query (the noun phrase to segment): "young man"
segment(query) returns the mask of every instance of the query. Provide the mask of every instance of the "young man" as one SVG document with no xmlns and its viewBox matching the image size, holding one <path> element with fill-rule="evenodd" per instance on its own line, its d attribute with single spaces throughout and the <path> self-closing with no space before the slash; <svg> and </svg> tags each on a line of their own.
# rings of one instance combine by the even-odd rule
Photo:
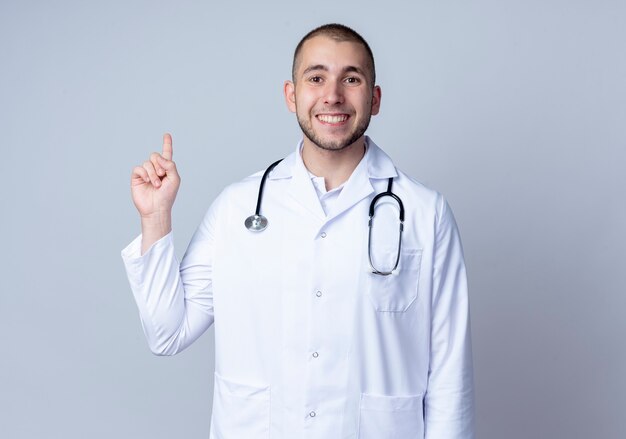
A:
<svg viewBox="0 0 626 439">
<path fill-rule="evenodd" d="M 157 355 L 172 355 L 186 348 L 214 322 L 215 330 L 216 366 L 211 432 L 212 439 L 303 438 L 415 439 L 473 438 L 473 390 L 467 285 L 461 244 L 454 218 L 444 198 L 399 171 L 388 156 L 365 135 L 371 116 L 379 112 L 382 91 L 375 84 L 374 58 L 367 44 L 353 29 L 333 24 L 314 29 L 302 39 L 294 54 L 293 79 L 283 85 L 287 106 L 296 116 L 304 135 L 296 150 L 272 169 L 264 180 L 262 171 L 226 188 L 213 203 L 193 237 L 181 263 L 176 260 L 171 237 L 171 210 L 180 181 L 172 156 L 172 137 L 164 135 L 163 151 L 133 170 L 131 181 L 133 200 L 141 216 L 142 232 L 122 253 L 149 346 Z M 265 181 L 258 214 L 268 217 L 247 218 L 256 204 L 260 182 Z"/>
</svg>

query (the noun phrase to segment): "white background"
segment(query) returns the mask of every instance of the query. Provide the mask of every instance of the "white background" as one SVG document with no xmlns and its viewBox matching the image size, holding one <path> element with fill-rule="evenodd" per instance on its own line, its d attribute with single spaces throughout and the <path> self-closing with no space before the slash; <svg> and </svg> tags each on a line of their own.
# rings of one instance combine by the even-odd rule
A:
<svg viewBox="0 0 626 439">
<path fill-rule="evenodd" d="M 373 118 L 369 133 L 403 170 L 446 195 L 452 205 L 463 237 L 470 280 L 477 409 L 477 439 L 582 438 L 620 439 L 626 437 L 626 322 L 625 315 L 626 175 L 626 4 L 622 1 L 395 1 L 223 2 L 218 5 L 207 1 L 0 1 L 0 197 L 2 241 L 0 303 L 0 434 L 4 438 L 208 438 L 214 357 L 212 329 L 179 357 L 157 358 L 148 351 L 119 252 L 140 230 L 129 192 L 130 170 L 159 148 L 163 131 L 174 134 L 174 155 L 183 179 L 174 214 L 175 238 L 179 257 L 214 196 L 227 184 L 263 168 L 292 151 L 300 135 L 294 116 L 284 108 L 282 82 L 289 78 L 293 48 L 307 31 L 325 22 L 341 22 L 357 29 L 373 47 L 383 94 L 381 114 Z"/>
</svg>

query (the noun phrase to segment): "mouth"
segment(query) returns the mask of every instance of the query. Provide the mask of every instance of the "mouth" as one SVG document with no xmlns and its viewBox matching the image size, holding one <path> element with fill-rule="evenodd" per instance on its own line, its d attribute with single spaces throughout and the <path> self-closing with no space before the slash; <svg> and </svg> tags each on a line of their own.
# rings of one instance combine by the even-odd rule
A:
<svg viewBox="0 0 626 439">
<path fill-rule="evenodd" d="M 323 124 L 328 125 L 333 125 L 337 126 L 342 124 L 346 122 L 349 118 L 349 114 L 319 114 L 315 117 Z"/>
</svg>

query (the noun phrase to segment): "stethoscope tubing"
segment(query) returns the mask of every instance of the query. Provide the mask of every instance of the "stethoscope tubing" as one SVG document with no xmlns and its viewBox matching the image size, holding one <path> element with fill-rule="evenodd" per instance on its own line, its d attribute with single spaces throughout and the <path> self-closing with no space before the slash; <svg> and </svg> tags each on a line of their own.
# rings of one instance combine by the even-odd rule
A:
<svg viewBox="0 0 626 439">
<path fill-rule="evenodd" d="M 255 214 L 255 215 L 259 216 L 260 214 L 260 209 L 262 201 L 263 190 L 268 174 L 284 159 L 280 159 L 273 163 L 267 168 L 262 177 L 259 189 L 256 207 Z"/>
<path fill-rule="evenodd" d="M 264 231 L 268 227 L 268 222 L 267 218 L 260 214 L 260 209 L 262 202 L 262 198 L 264 186 L 268 175 L 272 171 L 274 167 L 280 163 L 284 159 L 280 159 L 269 166 L 264 173 L 262 177 L 259 189 L 256 207 L 254 214 L 246 218 L 244 222 L 245 227 L 250 231 L 255 233 Z"/>
<path fill-rule="evenodd" d="M 405 215 L 403 203 L 399 196 L 392 192 L 393 177 L 389 177 L 387 190 L 376 195 L 372 200 L 369 207 L 368 236 L 368 255 L 370 267 L 374 274 L 385 276 L 391 275 L 395 271 L 398 266 L 401 253 L 403 226 Z M 390 196 L 398 203 L 399 209 L 399 229 L 398 248 L 394 267 L 389 271 L 382 271 L 375 268 L 373 264 L 371 246 L 372 226 L 376 204 L 379 200 L 386 196 Z M 260 232 L 266 229 L 269 221 L 260 212 L 265 183 L 269 174 L 283 159 L 280 159 L 270 165 L 265 171 L 261 179 L 258 194 L 255 214 L 248 217 L 245 221 L 245 227 L 252 232 Z"/>
<path fill-rule="evenodd" d="M 389 177 L 387 191 L 379 193 L 373 198 L 369 208 L 368 235 L 368 257 L 371 270 L 375 274 L 385 276 L 391 275 L 396 269 L 399 263 L 401 252 L 403 226 L 405 215 L 403 203 L 399 196 L 398 196 L 392 192 L 393 177 Z M 394 266 L 390 271 L 382 271 L 375 268 L 372 258 L 371 244 L 372 230 L 372 226 L 376 204 L 379 200 L 386 196 L 390 196 L 399 204 L 399 234 L 396 259 Z"/>
</svg>

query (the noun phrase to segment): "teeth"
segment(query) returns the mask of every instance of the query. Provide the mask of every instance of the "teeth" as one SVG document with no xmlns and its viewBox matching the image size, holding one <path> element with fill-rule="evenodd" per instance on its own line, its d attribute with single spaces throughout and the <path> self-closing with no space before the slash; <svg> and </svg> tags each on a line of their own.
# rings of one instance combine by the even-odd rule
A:
<svg viewBox="0 0 626 439">
<path fill-rule="evenodd" d="M 337 123 L 345 121 L 348 117 L 347 115 L 317 115 L 318 119 L 324 122 L 329 123 Z"/>
</svg>

